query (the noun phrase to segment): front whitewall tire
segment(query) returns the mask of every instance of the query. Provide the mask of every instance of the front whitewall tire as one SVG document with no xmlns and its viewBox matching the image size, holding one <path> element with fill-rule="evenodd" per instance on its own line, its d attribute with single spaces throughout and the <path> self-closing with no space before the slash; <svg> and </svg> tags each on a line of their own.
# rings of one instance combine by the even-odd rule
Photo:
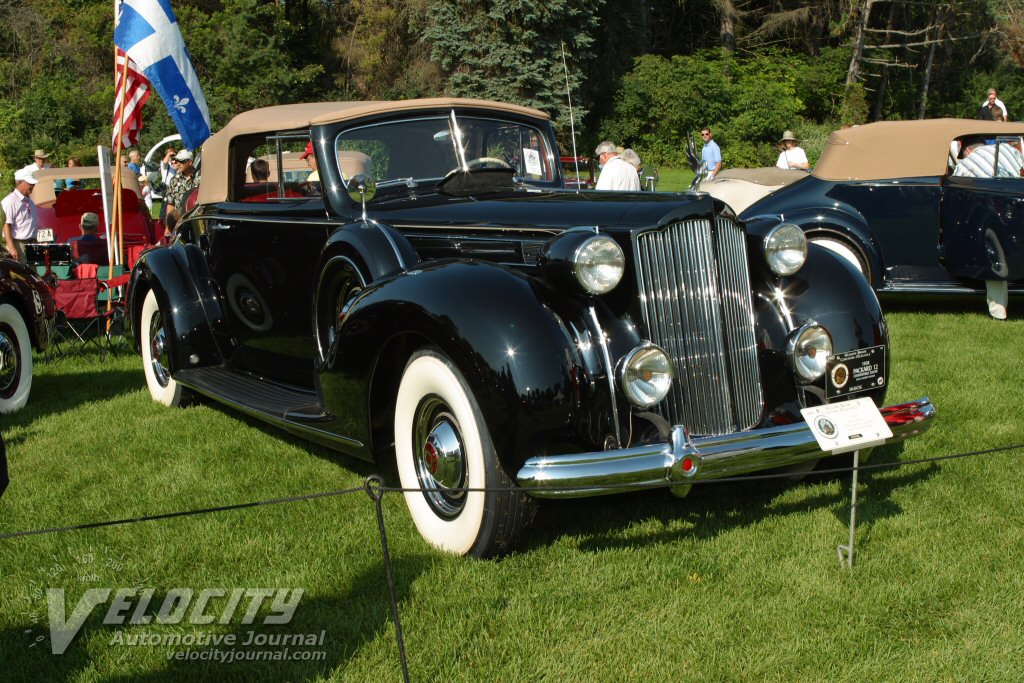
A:
<svg viewBox="0 0 1024 683">
<path fill-rule="evenodd" d="M 396 403 L 395 420 L 397 468 L 402 487 L 408 489 L 419 489 L 421 484 L 416 472 L 416 457 L 413 451 L 412 437 L 417 410 L 422 398 L 436 394 L 448 405 L 459 425 L 463 441 L 466 476 L 465 488 L 482 489 L 485 485 L 483 448 L 477 411 L 472 405 L 460 380 L 440 357 L 430 354 L 416 357 L 407 367 L 403 375 Z M 421 535 L 430 543 L 446 551 L 462 555 L 469 553 L 476 542 L 483 524 L 485 492 L 479 491 L 467 492 L 461 511 L 454 519 L 445 519 L 438 515 L 420 491 L 407 491 L 404 496 L 411 515 Z"/>
</svg>

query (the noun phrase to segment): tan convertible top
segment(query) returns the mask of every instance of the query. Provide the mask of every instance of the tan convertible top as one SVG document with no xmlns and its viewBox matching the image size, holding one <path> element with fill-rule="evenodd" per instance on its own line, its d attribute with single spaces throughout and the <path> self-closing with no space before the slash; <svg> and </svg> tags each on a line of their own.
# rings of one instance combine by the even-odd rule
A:
<svg viewBox="0 0 1024 683">
<path fill-rule="evenodd" d="M 32 194 L 32 198 L 35 204 L 40 205 L 54 201 L 56 197 L 53 185 L 54 181 L 72 178 L 85 179 L 100 179 L 100 166 L 80 166 L 78 167 L 59 167 L 37 170 L 34 175 L 38 183 Z M 121 176 L 121 184 L 123 188 L 132 190 L 141 199 L 141 189 L 136 175 L 125 169 Z M 110 167 L 110 172 L 113 177 L 114 168 Z"/>
<path fill-rule="evenodd" d="M 228 153 L 231 140 L 238 136 L 259 133 L 285 132 L 291 130 L 305 130 L 314 125 L 329 124 L 371 115 L 422 109 L 448 109 L 457 107 L 493 110 L 549 120 L 549 115 L 539 110 L 512 104 L 491 101 L 459 98 L 434 98 L 392 101 L 327 102 L 281 105 L 247 111 L 236 116 L 224 127 L 203 144 L 202 175 L 198 196 L 199 203 L 213 203 L 226 200 L 228 192 Z"/>
<path fill-rule="evenodd" d="M 970 135 L 1024 135 L 1024 123 L 1002 122 L 964 119 L 927 119 L 923 120 L 878 122 L 839 130 L 832 133 L 818 163 L 813 170 L 813 175 L 826 180 L 877 180 L 902 177 L 941 176 L 946 175 L 950 141 L 960 137 Z"/>
</svg>

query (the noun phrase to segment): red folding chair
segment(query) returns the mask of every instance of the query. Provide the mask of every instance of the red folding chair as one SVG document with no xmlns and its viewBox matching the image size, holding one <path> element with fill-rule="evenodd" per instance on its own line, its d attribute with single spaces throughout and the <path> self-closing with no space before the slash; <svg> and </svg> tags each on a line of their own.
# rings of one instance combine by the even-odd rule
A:
<svg viewBox="0 0 1024 683">
<path fill-rule="evenodd" d="M 125 271 L 123 266 L 119 265 L 113 267 L 99 266 L 96 276 L 99 285 L 98 306 L 105 319 L 104 335 L 109 353 L 118 350 L 125 346 L 125 300 L 131 273 Z"/>
<path fill-rule="evenodd" d="M 101 323 L 105 317 L 97 307 L 97 299 L 99 292 L 99 282 L 93 277 L 89 278 L 62 280 L 58 281 L 54 296 L 57 309 L 55 336 L 50 348 L 51 357 L 63 358 L 72 355 L 84 353 L 90 346 L 95 346 L 102 358 L 105 353 Z"/>
</svg>

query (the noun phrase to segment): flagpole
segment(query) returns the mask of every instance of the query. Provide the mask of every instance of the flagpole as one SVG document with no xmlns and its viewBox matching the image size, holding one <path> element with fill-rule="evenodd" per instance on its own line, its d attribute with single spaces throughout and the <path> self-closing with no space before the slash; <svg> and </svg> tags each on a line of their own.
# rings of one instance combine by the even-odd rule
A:
<svg viewBox="0 0 1024 683">
<path fill-rule="evenodd" d="M 114 278 L 114 266 L 124 261 L 123 238 L 123 220 L 121 196 L 121 176 L 122 172 L 121 159 L 123 139 L 124 114 L 126 95 L 128 57 L 126 53 L 122 68 L 120 81 L 121 95 L 118 116 L 116 143 L 115 168 L 113 176 L 113 202 L 112 211 L 116 223 L 117 233 L 116 242 L 113 246 L 108 271 L 108 277 Z M 111 312 L 113 296 L 107 296 L 107 312 Z M 117 69 L 117 49 L 115 45 L 115 84 Z M 110 224 L 110 233 L 114 232 L 115 223 Z M 115 88 L 115 98 L 118 93 Z M 108 240 L 113 235 L 108 234 Z M 108 316 L 108 331 L 110 321 Z"/>
</svg>

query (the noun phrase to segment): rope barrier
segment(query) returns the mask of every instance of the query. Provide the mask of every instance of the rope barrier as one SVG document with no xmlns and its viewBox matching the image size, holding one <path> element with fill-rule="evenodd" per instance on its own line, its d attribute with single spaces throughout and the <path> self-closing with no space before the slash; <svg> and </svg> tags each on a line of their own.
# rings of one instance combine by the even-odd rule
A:
<svg viewBox="0 0 1024 683">
<path fill-rule="evenodd" d="M 362 486 L 321 492 L 192 510 L 155 514 L 138 517 L 76 524 L 67 526 L 18 531 L 0 534 L 0 540 L 37 535 L 68 532 L 134 523 L 190 516 L 331 497 L 365 491 L 366 483 Z M 860 472 L 883 469 L 889 469 L 979 456 L 1024 449 L 1024 443 L 956 454 L 885 463 L 861 464 L 856 469 Z M 726 477 L 692 482 L 693 485 L 749 482 L 778 479 L 791 479 L 793 475 L 786 473 L 752 474 L 733 477 Z M 617 485 L 558 487 L 563 491 L 587 492 L 592 490 L 613 491 L 649 490 L 650 486 L 642 484 L 621 484 Z M 466 488 L 443 489 L 448 492 L 521 492 L 521 487 Z M 433 492 L 441 489 L 392 487 L 381 484 L 379 489 L 383 492 L 407 493 L 412 492 Z M 854 468 L 849 467 L 815 470 L 810 473 L 816 476 L 854 472 Z M 379 477 L 372 475 L 377 481 L 381 481 Z"/>
<path fill-rule="evenodd" d="M 0 540 L 36 535 L 66 532 L 219 512 L 338 496 L 365 491 L 374 503 L 386 575 L 392 619 L 395 627 L 396 641 L 404 681 L 408 683 L 410 678 L 398 603 L 393 564 L 388 545 L 382 503 L 384 495 L 389 492 L 403 492 L 429 491 L 435 489 L 387 487 L 379 475 L 371 475 L 365 479 L 362 486 L 308 494 L 184 511 L 155 514 L 146 516 L 6 533 L 0 535 Z M 949 455 L 886 463 L 860 465 L 856 456 L 852 467 L 817 470 L 814 474 L 821 475 L 851 472 L 855 476 L 862 471 L 887 469 L 966 458 L 1024 449 L 1024 443 Z M 856 479 L 852 491 L 850 541 L 848 546 L 838 546 L 840 562 L 853 569 L 853 541 L 856 498 Z M 693 483 L 727 483 L 789 478 L 791 474 L 774 473 L 707 480 Z M 520 491 L 514 487 L 501 488 L 463 488 L 458 491 L 471 492 Z M 638 485 L 600 486 L 603 491 L 637 489 Z M 566 487 L 561 490 L 587 491 L 596 487 Z"/>
<path fill-rule="evenodd" d="M 64 533 L 74 531 L 166 519 L 242 509 L 263 506 L 288 503 L 347 494 L 362 491 L 364 487 L 344 489 L 243 503 L 218 506 L 214 507 L 149 515 L 138 517 L 77 524 L 63 527 L 55 527 L 12 532 L 0 534 L 0 541 L 12 538 L 55 533 Z"/>
</svg>

